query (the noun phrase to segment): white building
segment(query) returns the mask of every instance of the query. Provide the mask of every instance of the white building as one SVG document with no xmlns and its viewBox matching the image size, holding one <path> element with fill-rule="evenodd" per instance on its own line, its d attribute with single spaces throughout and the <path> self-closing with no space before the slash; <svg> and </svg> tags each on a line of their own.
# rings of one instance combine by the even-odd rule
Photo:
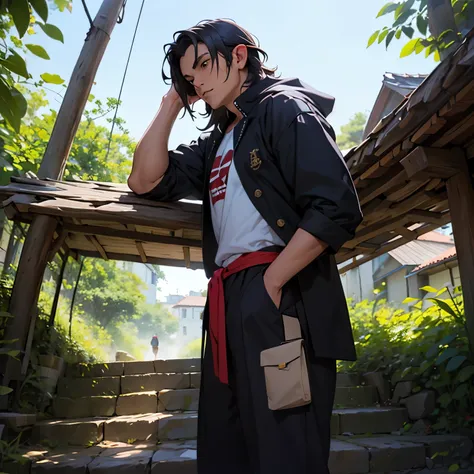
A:
<svg viewBox="0 0 474 474">
<path fill-rule="evenodd" d="M 156 304 L 157 300 L 157 275 L 155 269 L 151 265 L 137 262 L 129 262 L 123 261 L 117 263 L 118 267 L 124 270 L 135 274 L 144 282 L 145 286 L 143 293 L 145 295 L 147 304 Z"/>
<path fill-rule="evenodd" d="M 202 322 L 201 315 L 205 307 L 206 297 L 200 296 L 187 296 L 172 307 L 173 311 L 173 314 L 177 315 L 179 320 L 179 331 L 176 339 L 184 346 L 190 342 L 202 337 Z"/>
</svg>

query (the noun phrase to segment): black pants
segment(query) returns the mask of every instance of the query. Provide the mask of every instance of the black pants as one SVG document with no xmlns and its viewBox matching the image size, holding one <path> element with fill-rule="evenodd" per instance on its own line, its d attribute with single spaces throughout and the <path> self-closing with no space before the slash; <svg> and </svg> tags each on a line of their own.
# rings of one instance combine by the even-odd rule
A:
<svg viewBox="0 0 474 474">
<path fill-rule="evenodd" d="M 335 391 L 336 373 L 336 361 L 331 359 L 315 359 L 311 350 L 307 350 L 308 366 L 312 396 L 312 404 L 302 407 L 272 412 L 268 407 L 263 369 L 260 366 L 260 354 L 262 350 L 279 345 L 284 339 L 282 315 L 301 316 L 302 308 L 296 278 L 284 286 L 280 310 L 274 305 L 263 284 L 263 275 L 267 265 L 251 268 L 229 277 L 224 284 L 226 308 L 226 325 L 229 373 L 229 385 L 222 384 L 214 374 L 210 342 L 208 337 L 203 361 L 199 409 L 198 438 L 198 474 L 330 474 L 327 466 L 330 446 L 330 423 Z"/>
</svg>

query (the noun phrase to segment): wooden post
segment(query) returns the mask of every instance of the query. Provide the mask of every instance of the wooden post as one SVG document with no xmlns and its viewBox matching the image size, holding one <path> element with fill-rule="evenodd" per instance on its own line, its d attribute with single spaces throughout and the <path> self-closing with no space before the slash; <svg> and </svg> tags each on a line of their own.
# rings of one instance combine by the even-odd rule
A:
<svg viewBox="0 0 474 474">
<path fill-rule="evenodd" d="M 17 340 L 9 346 L 24 352 L 26 340 L 29 330 L 33 307 L 38 297 L 50 247 L 56 227 L 56 219 L 39 215 L 35 219 L 25 241 L 16 276 L 10 302 L 9 312 L 14 316 L 6 331 L 6 340 Z M 0 361 L 0 369 L 4 376 L 5 385 L 16 375 L 20 374 L 18 362 L 3 355 Z"/>
<path fill-rule="evenodd" d="M 463 293 L 465 314 L 468 336 L 471 348 L 474 348 L 474 287 L 473 283 L 474 279 L 474 191 L 473 184 L 466 159 L 465 164 L 464 171 L 448 179 L 447 186 L 450 211 L 460 274 Z"/>
<path fill-rule="evenodd" d="M 78 127 L 98 68 L 125 0 L 104 0 L 88 34 L 72 75 L 41 165 L 38 174 L 42 178 L 61 179 L 71 146 Z M 31 321 L 32 310 L 39 293 L 48 255 L 57 223 L 56 218 L 45 216 L 36 216 L 30 226 L 21 257 L 10 304 L 10 311 L 14 316 L 11 324 L 7 329 L 7 340 L 18 339 L 12 346 L 23 352 Z M 3 374 L 3 384 L 7 385 L 14 375 L 20 372 L 17 361 L 0 355 L 0 375 Z"/>
<path fill-rule="evenodd" d="M 91 90 L 96 73 L 123 5 L 124 0 L 104 0 L 94 21 L 94 25 L 89 32 L 73 72 L 53 129 L 49 142 L 38 173 L 39 178 L 48 177 L 58 179 L 62 177 L 69 153 Z"/>
</svg>

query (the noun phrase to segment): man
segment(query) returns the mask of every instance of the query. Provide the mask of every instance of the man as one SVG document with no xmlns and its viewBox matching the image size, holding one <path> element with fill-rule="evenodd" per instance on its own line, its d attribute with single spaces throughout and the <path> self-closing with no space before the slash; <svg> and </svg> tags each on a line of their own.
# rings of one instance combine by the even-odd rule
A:
<svg viewBox="0 0 474 474">
<path fill-rule="evenodd" d="M 157 335 L 154 335 L 151 340 L 151 344 L 153 355 L 154 353 L 154 359 L 156 360 L 159 348 L 159 340 Z"/>
<path fill-rule="evenodd" d="M 334 256 L 341 246 L 353 237 L 362 215 L 351 177 L 334 141 L 334 132 L 325 117 L 332 111 L 334 100 L 306 86 L 297 79 L 276 79 L 262 61 L 266 56 L 248 32 L 230 20 L 205 21 L 194 27 L 175 34 L 173 43 L 167 45 L 165 61 L 170 66 L 172 86 L 152 123 L 137 146 L 129 186 L 137 194 L 160 201 L 174 201 L 189 197 L 203 200 L 203 257 L 206 274 L 211 279 L 203 323 L 207 335 L 202 368 L 198 432 L 198 473 L 203 474 L 225 473 L 246 474 L 328 474 L 331 417 L 336 377 L 336 359 L 355 360 L 355 352 L 348 312 Z M 299 318 L 306 344 L 312 400 L 307 406 L 277 411 L 269 410 L 263 370 L 260 366 L 260 353 L 284 342 L 282 314 Z M 168 151 L 167 144 L 174 121 L 183 108 L 193 116 L 192 104 L 198 100 L 205 101 L 210 131 L 188 146 L 182 145 L 175 151 Z"/>
</svg>

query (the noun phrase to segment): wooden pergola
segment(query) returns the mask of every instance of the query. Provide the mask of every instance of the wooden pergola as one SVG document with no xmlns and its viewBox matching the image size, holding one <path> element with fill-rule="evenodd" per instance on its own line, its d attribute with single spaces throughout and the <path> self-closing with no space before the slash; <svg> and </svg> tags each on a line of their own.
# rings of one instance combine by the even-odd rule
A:
<svg viewBox="0 0 474 474">
<path fill-rule="evenodd" d="M 201 205 L 197 202 L 161 203 L 142 199 L 135 196 L 126 185 L 109 183 L 74 181 L 40 180 L 20 178 L 14 178 L 11 184 L 0 188 L 0 199 L 8 218 L 20 222 L 31 224 L 38 215 L 54 217 L 57 222 L 49 258 L 60 250 L 76 258 L 80 256 L 101 258 L 107 260 L 122 260 L 171 266 L 181 266 L 193 269 L 202 268 L 201 233 Z"/>
<path fill-rule="evenodd" d="M 474 154 L 474 33 L 470 33 L 458 49 L 439 65 L 427 79 L 396 109 L 382 120 L 362 144 L 347 155 L 346 159 L 360 197 L 364 219 L 354 239 L 344 245 L 336 257 L 342 273 L 452 221 L 463 286 L 469 337 L 474 342 L 474 245 L 474 192 L 470 168 Z M 61 180 L 67 157 L 99 63 L 124 0 L 104 0 L 72 77 L 39 172 L 40 179 L 15 179 L 10 185 L 0 188 L 0 194 L 8 218 L 31 223 L 21 257 L 9 309 L 14 316 L 6 339 L 18 339 L 12 346 L 24 352 L 28 335 L 34 325 L 31 319 L 47 261 L 61 248 L 78 255 L 198 268 L 202 266 L 200 223 L 201 206 L 198 202 L 158 203 L 136 197 L 126 186 L 109 183 L 67 182 Z M 17 376 L 18 365 L 3 356 L 0 360 L 0 368 L 5 384 Z"/>
</svg>

